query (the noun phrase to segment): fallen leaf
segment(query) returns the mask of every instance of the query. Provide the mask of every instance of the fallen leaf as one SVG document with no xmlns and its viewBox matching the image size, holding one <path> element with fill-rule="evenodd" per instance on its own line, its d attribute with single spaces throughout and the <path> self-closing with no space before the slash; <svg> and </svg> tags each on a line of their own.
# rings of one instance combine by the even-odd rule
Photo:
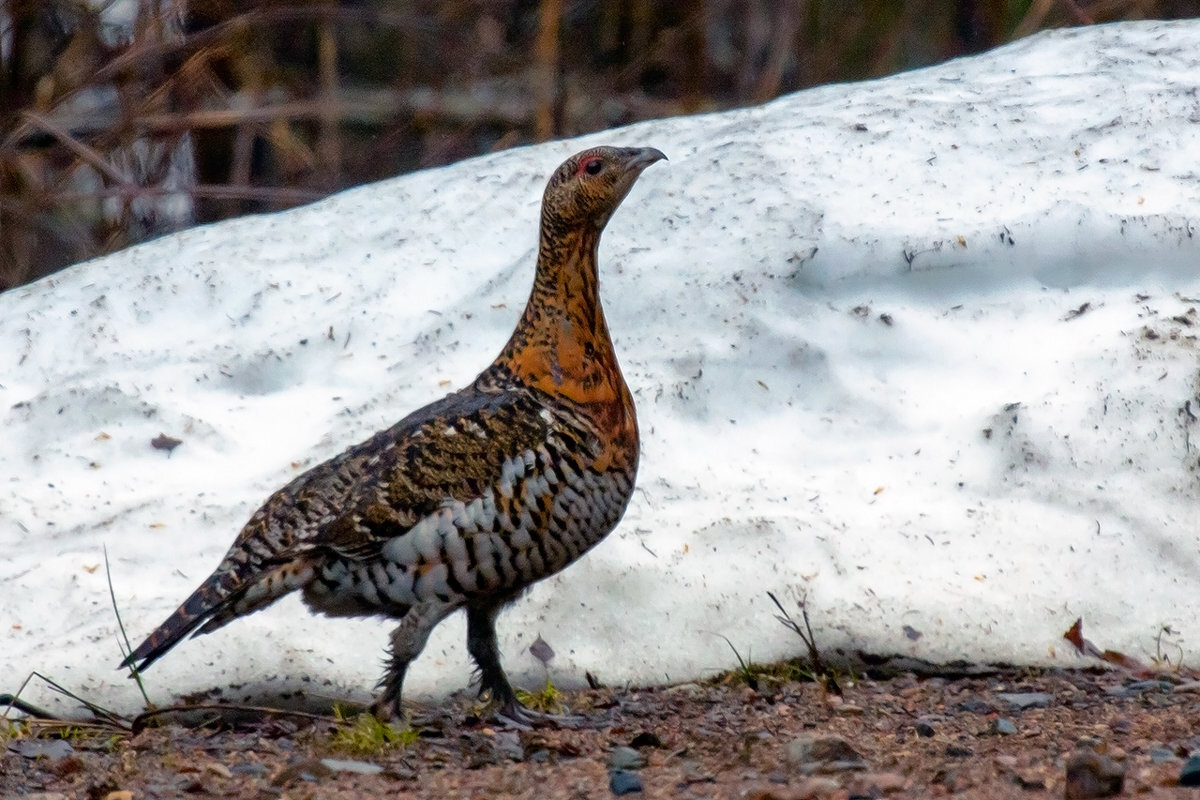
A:
<svg viewBox="0 0 1200 800">
<path fill-rule="evenodd" d="M 158 436 L 151 440 L 150 444 L 154 449 L 165 450 L 170 454 L 175 448 L 182 444 L 182 440 L 160 433 Z"/>
<path fill-rule="evenodd" d="M 530 645 L 529 650 L 531 654 L 545 665 L 548 665 L 551 660 L 555 657 L 555 652 L 545 640 L 539 634 L 535 641 Z"/>
</svg>

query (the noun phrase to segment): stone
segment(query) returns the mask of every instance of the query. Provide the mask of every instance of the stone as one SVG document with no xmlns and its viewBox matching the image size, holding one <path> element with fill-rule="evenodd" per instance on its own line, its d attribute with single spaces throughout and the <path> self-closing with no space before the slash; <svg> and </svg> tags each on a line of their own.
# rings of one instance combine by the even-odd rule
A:
<svg viewBox="0 0 1200 800">
<path fill-rule="evenodd" d="M 344 772 L 369 775 L 381 773 L 384 767 L 371 763 L 355 760 L 346 760 L 340 759 L 324 758 L 319 762 L 324 766 L 333 772 Z"/>
<path fill-rule="evenodd" d="M 893 772 L 868 772 L 854 776 L 846 786 L 850 797 L 858 797 L 875 798 L 901 791 L 905 786 L 906 780 L 903 775 Z"/>
<path fill-rule="evenodd" d="M 1067 759 L 1065 796 L 1066 800 L 1085 800 L 1115 796 L 1121 793 L 1124 787 L 1125 766 L 1091 749 L 1082 749 L 1075 752 Z"/>
<path fill-rule="evenodd" d="M 1182 766 L 1178 785 L 1191 787 L 1200 786 L 1200 756 L 1191 756 Z"/>
<path fill-rule="evenodd" d="M 636 770 L 646 765 L 647 760 L 639 751 L 631 747 L 620 746 L 614 748 L 609 755 L 609 768 L 613 770 Z"/>
<path fill-rule="evenodd" d="M 625 770 L 614 770 L 610 772 L 610 790 L 614 796 L 620 796 L 635 793 L 641 793 L 643 789 L 642 781 L 636 773 Z"/>
<path fill-rule="evenodd" d="M 1035 708 L 1043 708 L 1049 706 L 1054 697 L 1050 694 L 1043 692 L 1022 692 L 1018 693 L 997 693 L 995 697 L 1006 702 L 1011 706 L 1018 709 Z"/>
<path fill-rule="evenodd" d="M 999 735 L 1014 735 L 1019 731 L 1014 723 L 1009 719 L 1001 717 L 994 720 L 992 724 L 992 732 Z"/>
<path fill-rule="evenodd" d="M 70 743 L 62 739 L 24 738 L 26 739 L 16 739 L 8 743 L 8 751 L 29 759 L 45 759 L 52 763 L 72 755 L 75 751 Z"/>
<path fill-rule="evenodd" d="M 816 771 L 808 768 L 814 765 L 850 764 L 861 764 L 861 767 L 848 766 L 844 769 L 865 768 L 863 757 L 844 739 L 838 736 L 818 736 L 806 734 L 795 737 L 787 746 L 787 760 L 790 767 L 804 771 Z M 823 769 L 820 771 L 841 771 Z"/>
</svg>

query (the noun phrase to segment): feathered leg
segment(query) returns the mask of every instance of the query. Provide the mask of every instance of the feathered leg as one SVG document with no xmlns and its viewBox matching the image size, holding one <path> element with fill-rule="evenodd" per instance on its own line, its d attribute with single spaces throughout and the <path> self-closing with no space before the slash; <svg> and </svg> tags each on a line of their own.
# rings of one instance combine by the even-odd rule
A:
<svg viewBox="0 0 1200 800">
<path fill-rule="evenodd" d="M 518 701 L 501 665 L 495 625 L 496 619 L 500 610 L 509 598 L 490 598 L 467 605 L 467 647 L 480 672 L 480 696 L 489 695 L 492 702 L 500 706 L 501 713 L 520 721 L 526 711 Z"/>
<path fill-rule="evenodd" d="M 433 628 L 459 606 L 452 604 L 436 602 L 414 605 L 391 635 L 388 671 L 379 685 L 381 691 L 371 706 L 372 713 L 383 721 L 401 718 L 403 714 L 401 703 L 402 688 L 408 666 L 422 651 Z"/>
</svg>

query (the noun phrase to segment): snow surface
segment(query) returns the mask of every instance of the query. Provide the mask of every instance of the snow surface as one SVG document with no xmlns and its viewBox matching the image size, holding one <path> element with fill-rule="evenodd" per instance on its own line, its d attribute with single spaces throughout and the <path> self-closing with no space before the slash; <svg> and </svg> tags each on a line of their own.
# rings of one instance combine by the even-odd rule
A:
<svg viewBox="0 0 1200 800">
<path fill-rule="evenodd" d="M 500 349 L 523 306 L 532 277 L 539 198 L 547 176 L 566 155 L 593 143 L 658 146 L 672 161 L 649 168 L 610 225 L 601 249 L 602 293 L 620 357 L 639 406 L 644 454 L 635 500 L 619 529 L 577 565 L 533 588 L 499 622 L 504 661 L 519 684 L 545 679 L 527 647 L 540 633 L 558 653 L 549 673 L 558 684 L 579 684 L 586 669 L 607 683 L 689 680 L 735 664 L 725 637 L 757 662 L 801 653 L 801 643 L 773 618 L 769 589 L 791 605 L 805 592 L 822 647 L 948 660 L 1077 663 L 1060 636 L 1078 615 L 1099 644 L 1144 656 L 1165 623 L 1194 651 L 1200 607 L 1197 525 L 1200 295 L 1200 22 L 1122 24 L 1041 34 L 985 55 L 872 82 L 816 88 L 749 110 L 659 121 L 468 161 L 343 193 L 306 208 L 195 229 L 97 260 L 0 297 L 0 604 L 6 636 L 0 667 L 8 691 L 36 669 L 93 701 L 128 712 L 141 702 L 122 672 L 102 552 L 106 547 L 125 627 L 140 641 L 212 570 L 246 518 L 271 491 L 303 470 L 471 379 Z M 294 597 L 211 635 L 184 642 L 145 675 L 153 700 L 219 687 L 231 697 L 292 689 L 366 700 L 380 673 L 387 623 L 312 617 Z M 470 678 L 460 617 L 441 625 L 408 679 L 410 696 L 461 690 Z M 171 455 L 149 445 L 162 432 L 184 440 Z M 50 690 L 32 685 L 29 700 L 52 703 Z"/>
</svg>

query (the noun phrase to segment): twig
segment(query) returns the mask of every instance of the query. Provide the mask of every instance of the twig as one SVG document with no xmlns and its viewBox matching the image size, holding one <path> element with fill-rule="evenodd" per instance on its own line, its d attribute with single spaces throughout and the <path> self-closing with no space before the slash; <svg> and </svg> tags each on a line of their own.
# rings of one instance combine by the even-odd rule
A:
<svg viewBox="0 0 1200 800">
<path fill-rule="evenodd" d="M 106 546 L 104 546 L 103 551 L 107 582 L 113 609 L 117 622 L 120 635 L 118 646 L 124 660 L 132 653 L 133 649 L 122 620 L 115 594 Z M 153 704 L 148 696 L 139 671 L 134 664 L 129 662 L 128 666 L 131 676 L 135 680 L 148 708 L 152 708 Z"/>
<path fill-rule="evenodd" d="M 777 598 L 772 592 L 768 591 L 768 595 L 781 613 L 776 617 L 780 622 L 797 634 L 805 644 L 808 650 L 811 667 L 815 678 L 823 685 L 825 689 L 841 696 L 843 692 L 832 670 L 825 665 L 815 641 L 807 611 L 806 599 L 802 599 L 799 603 L 804 625 L 803 631 L 798 623 L 793 620 Z"/>
<path fill-rule="evenodd" d="M 352 721 L 339 717 L 301 711 L 249 705 L 211 703 L 194 705 L 181 705 L 152 709 L 137 715 L 132 721 L 132 731 L 135 735 L 148 726 L 155 718 L 166 715 L 202 711 L 213 711 L 255 713 L 265 715 L 295 717 L 308 720 L 329 722 L 342 725 L 352 725 Z"/>
<path fill-rule="evenodd" d="M 81 142 L 50 119 L 34 111 L 24 109 L 19 113 L 24 119 L 54 137 L 82 160 L 90 165 L 116 183 L 128 186 L 137 185 L 131 179 L 106 160 L 102 154 L 93 148 Z"/>
</svg>

